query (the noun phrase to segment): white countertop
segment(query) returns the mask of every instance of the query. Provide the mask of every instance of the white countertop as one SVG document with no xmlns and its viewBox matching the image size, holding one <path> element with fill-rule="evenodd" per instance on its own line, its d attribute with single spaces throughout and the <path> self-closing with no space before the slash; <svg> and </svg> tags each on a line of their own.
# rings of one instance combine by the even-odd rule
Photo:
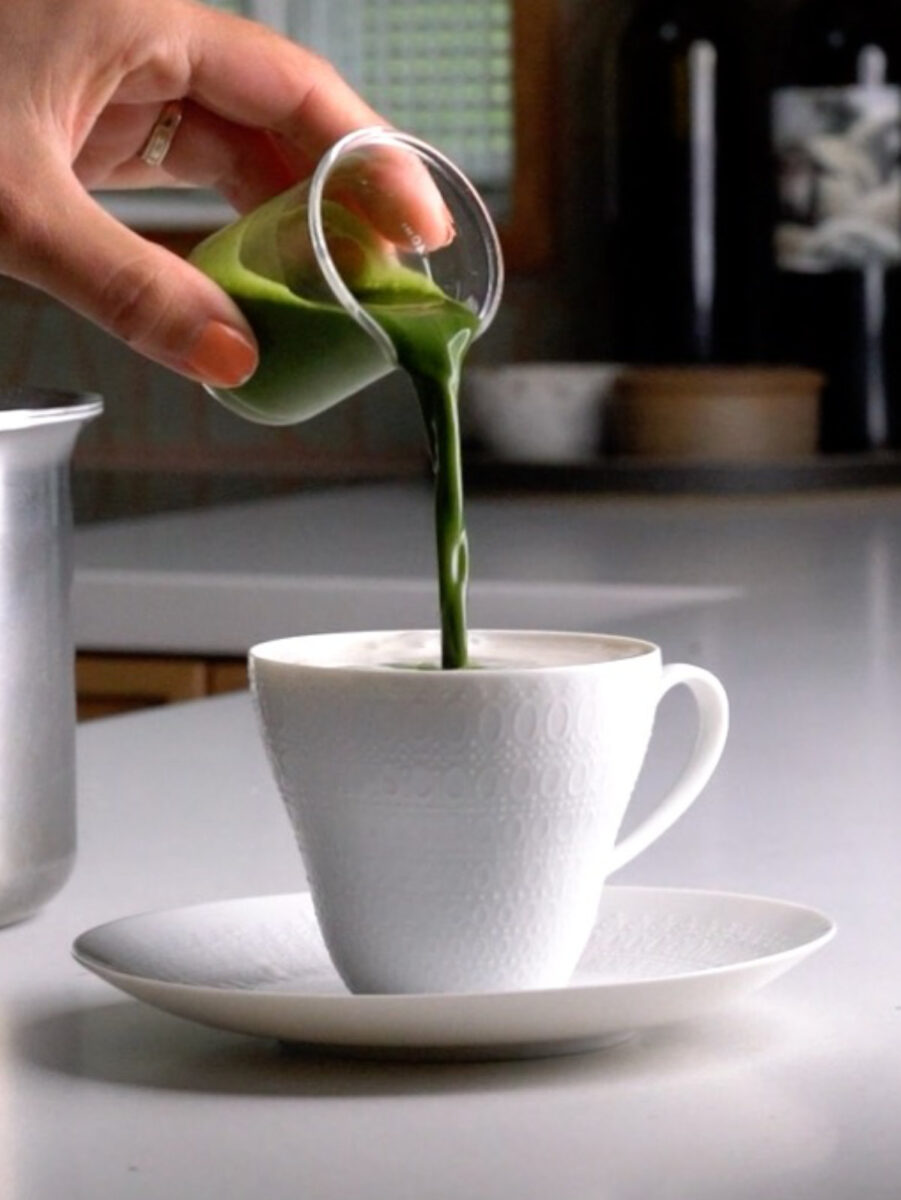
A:
<svg viewBox="0 0 901 1200">
<path fill-rule="evenodd" d="M 92 723 L 79 730 L 81 849 L 73 880 L 37 919 L 0 932 L 0 1195 L 6 1200 L 265 1197 L 269 1200 L 438 1200 L 480 1197 L 702 1200 L 896 1200 L 901 1176 L 901 875 L 897 863 L 901 838 L 901 495 L 776 501 L 472 501 L 469 518 L 476 577 L 500 586 L 478 603 L 523 603 L 511 616 L 564 624 L 605 612 L 590 621 L 659 640 L 668 659 L 689 659 L 717 671 L 731 693 L 734 725 L 725 758 L 706 796 L 660 843 L 619 874 L 616 881 L 749 891 L 814 905 L 838 920 L 836 941 L 767 989 L 703 1021 L 647 1033 L 603 1052 L 529 1062 L 431 1065 L 368 1064 L 287 1055 L 270 1043 L 204 1029 L 122 997 L 69 960 L 73 936 L 95 923 L 144 909 L 298 889 L 301 872 L 244 695 Z M 250 640 L 325 622 L 365 622 L 359 599 L 389 617 L 397 597 L 347 580 L 407 579 L 423 590 L 398 594 L 428 610 L 431 549 L 426 491 L 358 489 L 214 512 L 85 529 L 77 537 L 77 623 L 82 646 L 182 648 L 207 623 L 201 648 L 240 653 Z M 676 702 L 661 713 L 661 731 L 636 804 L 660 786 L 684 715 Z M 535 585 L 524 602 L 508 586 L 519 579 Z"/>
<path fill-rule="evenodd" d="M 353 628 L 433 625 L 436 618 L 431 497 L 425 484 L 338 489 L 212 510 L 87 526 L 76 533 L 75 636 L 80 649 L 202 652 L 244 655 L 251 643 L 275 636 Z M 471 625 L 554 624 L 563 628 L 596 628 L 622 616 L 675 607 L 702 597 L 724 596 L 745 582 L 746 555 L 726 536 L 732 512 L 713 505 L 661 507 L 657 504 L 472 498 L 466 508 L 474 575 L 469 596 Z M 793 555 L 793 525 L 767 547 L 767 570 Z"/>
</svg>

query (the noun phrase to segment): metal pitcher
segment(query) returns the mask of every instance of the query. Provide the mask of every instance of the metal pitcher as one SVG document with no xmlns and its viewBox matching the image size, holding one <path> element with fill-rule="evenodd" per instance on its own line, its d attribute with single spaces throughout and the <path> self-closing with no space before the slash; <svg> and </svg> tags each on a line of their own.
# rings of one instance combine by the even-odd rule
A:
<svg viewBox="0 0 901 1200">
<path fill-rule="evenodd" d="M 69 600 L 72 569 L 69 464 L 75 441 L 84 423 L 103 411 L 100 397 L 26 388 L 0 388 L 0 646 L 3 655 L 0 676 L 0 924 L 9 924 L 35 912 L 62 887 L 72 868 L 75 849 L 75 710 L 74 659 Z"/>
</svg>

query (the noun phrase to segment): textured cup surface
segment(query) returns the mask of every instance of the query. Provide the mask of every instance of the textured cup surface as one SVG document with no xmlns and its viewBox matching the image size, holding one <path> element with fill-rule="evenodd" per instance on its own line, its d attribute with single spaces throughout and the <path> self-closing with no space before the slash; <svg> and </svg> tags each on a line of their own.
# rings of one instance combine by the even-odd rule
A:
<svg viewBox="0 0 901 1200">
<path fill-rule="evenodd" d="M 627 839 L 635 851 L 613 845 L 647 748 L 658 700 L 668 686 L 658 647 L 640 640 L 589 635 L 505 632 L 471 634 L 472 669 L 438 671 L 438 634 L 412 632 L 393 634 L 339 634 L 279 640 L 251 650 L 252 682 L 265 743 L 302 853 L 322 931 L 334 963 L 351 990 L 361 992 L 468 991 L 560 986 L 568 980 L 590 934 L 606 874 L 660 834 L 691 802 L 713 769 L 725 736 L 725 700 L 718 683 L 698 668 L 681 667 L 679 681 L 701 690 L 703 763 L 694 755 L 680 796 L 671 796 Z"/>
</svg>

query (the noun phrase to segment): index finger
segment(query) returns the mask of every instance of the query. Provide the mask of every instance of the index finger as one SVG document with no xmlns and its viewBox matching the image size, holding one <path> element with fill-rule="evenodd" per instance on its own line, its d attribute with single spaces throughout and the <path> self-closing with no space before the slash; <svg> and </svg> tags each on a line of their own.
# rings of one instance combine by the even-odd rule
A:
<svg viewBox="0 0 901 1200">
<path fill-rule="evenodd" d="M 275 131 L 315 162 L 328 147 L 345 134 L 361 126 L 384 123 L 377 113 L 354 91 L 326 59 L 257 22 L 204 7 L 198 12 L 190 43 L 191 67 L 189 91 L 191 98 L 232 121 Z"/>
<path fill-rule="evenodd" d="M 386 124 L 323 57 L 252 21 L 207 9 L 198 14 L 190 47 L 192 67 L 188 92 L 193 100 L 236 123 L 267 129 L 277 134 L 300 177 L 309 174 L 319 157 L 341 137 L 361 127 Z M 398 240 L 398 231 L 413 229 L 428 249 L 448 242 L 449 217 L 442 198 L 427 172 L 411 171 L 405 183 L 394 180 L 391 217 L 377 200 L 367 205 L 367 216 L 379 231 L 392 240 Z"/>
</svg>

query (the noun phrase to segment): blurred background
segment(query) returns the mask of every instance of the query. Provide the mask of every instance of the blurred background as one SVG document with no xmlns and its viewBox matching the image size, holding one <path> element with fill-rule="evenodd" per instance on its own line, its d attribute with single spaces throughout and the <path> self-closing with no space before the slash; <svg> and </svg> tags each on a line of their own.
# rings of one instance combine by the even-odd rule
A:
<svg viewBox="0 0 901 1200">
<path fill-rule="evenodd" d="M 701 368 L 701 375 L 630 374 L 621 396 L 627 415 L 602 428 L 599 410 L 549 457 L 557 467 L 580 463 L 585 486 L 604 486 L 618 462 L 675 465 L 748 459 L 815 470 L 825 461 L 881 476 L 895 472 L 893 348 L 895 248 L 862 251 L 864 259 L 781 269 L 774 247 L 781 191 L 831 169 L 830 179 L 860 181 L 846 162 L 796 162 L 817 138 L 797 136 L 775 164 L 772 98 L 781 90 L 816 87 L 830 101 L 831 146 L 845 152 L 850 118 L 836 118 L 836 89 L 864 88 L 888 110 L 878 148 L 868 148 L 867 169 L 883 155 L 883 230 L 901 230 L 897 206 L 901 49 L 892 1 L 778 0 L 332 0 L 221 0 L 221 6 L 271 24 L 328 56 L 387 119 L 430 140 L 460 162 L 486 195 L 502 231 L 510 277 L 500 317 L 474 351 L 470 406 L 464 414 L 475 480 L 541 482 L 540 448 L 511 444 L 477 418 L 481 410 L 503 413 L 496 369 L 538 362 L 545 372 L 536 387 L 513 372 L 514 427 L 542 428 L 522 398 L 554 396 L 558 383 L 547 365 L 565 366 L 573 393 L 573 363 L 594 367 L 589 404 L 607 405 L 617 367 Z M 280 430 L 256 427 L 231 416 L 195 386 L 152 365 L 35 291 L 0 279 L 0 370 L 3 382 L 99 391 L 107 411 L 79 440 L 75 478 L 76 517 L 82 521 L 289 491 L 317 483 L 424 475 L 426 468 L 421 421 L 405 380 L 397 375 L 304 426 Z M 175 191 L 101 198 L 133 226 L 182 253 L 232 215 L 216 196 Z M 746 372 L 775 364 L 814 369 L 805 376 Z M 552 424 L 580 405 L 576 397 L 553 408 Z M 868 133 L 878 105 L 862 105 Z M 842 355 L 838 365 L 822 356 L 825 344 Z"/>
</svg>

